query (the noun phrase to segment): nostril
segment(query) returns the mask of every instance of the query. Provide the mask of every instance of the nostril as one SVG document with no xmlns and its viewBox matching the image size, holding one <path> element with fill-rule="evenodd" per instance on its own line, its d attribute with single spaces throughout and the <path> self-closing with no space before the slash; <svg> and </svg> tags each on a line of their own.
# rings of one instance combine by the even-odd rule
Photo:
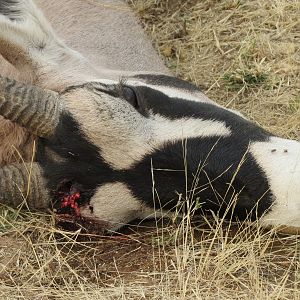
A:
<svg viewBox="0 0 300 300">
<path fill-rule="evenodd" d="M 90 205 L 89 207 L 91 214 L 93 214 L 94 210 L 93 206 Z"/>
</svg>

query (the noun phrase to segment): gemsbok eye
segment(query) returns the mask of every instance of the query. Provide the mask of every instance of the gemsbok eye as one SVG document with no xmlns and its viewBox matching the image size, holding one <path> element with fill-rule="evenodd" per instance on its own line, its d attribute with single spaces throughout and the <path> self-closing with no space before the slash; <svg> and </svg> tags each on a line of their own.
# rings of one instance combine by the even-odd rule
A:
<svg viewBox="0 0 300 300">
<path fill-rule="evenodd" d="M 125 86 L 122 89 L 122 94 L 123 98 L 135 108 L 138 109 L 139 107 L 138 98 L 135 92 L 132 88 Z"/>
</svg>

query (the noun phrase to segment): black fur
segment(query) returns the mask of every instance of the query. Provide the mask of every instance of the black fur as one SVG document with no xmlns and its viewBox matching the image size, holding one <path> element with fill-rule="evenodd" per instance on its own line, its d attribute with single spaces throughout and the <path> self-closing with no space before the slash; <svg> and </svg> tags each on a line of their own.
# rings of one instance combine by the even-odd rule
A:
<svg viewBox="0 0 300 300">
<path fill-rule="evenodd" d="M 271 134 L 253 123 L 234 113 L 221 107 L 208 103 L 191 101 L 178 98 L 171 98 L 161 92 L 145 86 L 138 86 L 134 88 L 139 98 L 141 109 L 147 112 L 151 110 L 154 114 L 158 114 L 172 120 L 180 118 L 193 118 L 206 120 L 219 121 L 223 123 L 242 138 L 249 140 L 264 141 Z"/>
<path fill-rule="evenodd" d="M 145 199 L 149 205 L 153 205 L 152 187 L 153 183 L 159 197 L 155 197 L 155 207 L 162 205 L 165 209 L 173 209 L 177 203 L 179 193 L 185 201 L 189 197 L 192 203 L 197 197 L 200 202 L 202 211 L 209 210 L 224 213 L 233 196 L 238 192 L 239 196 L 233 215 L 243 220 L 252 211 L 251 218 L 255 219 L 267 211 L 272 203 L 272 197 L 266 176 L 257 164 L 251 154 L 247 154 L 239 169 L 238 166 L 247 150 L 247 144 L 241 142 L 237 136 L 222 138 L 213 137 L 209 138 L 198 138 L 188 139 L 185 151 L 185 146 L 181 141 L 167 145 L 151 155 L 146 157 L 131 170 L 125 173 L 123 179 L 130 187 L 136 197 L 140 199 Z M 151 162 L 153 166 L 153 179 L 151 171 Z M 232 187 L 228 186 L 232 180 Z"/>
<path fill-rule="evenodd" d="M 99 149 L 88 141 L 81 131 L 79 126 L 72 116 L 68 114 L 63 114 L 55 134 L 53 138 L 47 139 L 40 138 L 39 143 L 39 149 L 37 159 L 44 171 L 44 175 L 48 182 L 47 186 L 53 197 L 57 197 L 57 192 L 62 183 L 66 181 L 79 186 L 82 196 L 82 201 L 88 201 L 93 195 L 97 187 L 104 183 L 116 181 L 115 175 L 109 165 L 105 163 L 103 159 L 99 155 Z M 58 162 L 47 155 L 47 150 L 50 150 L 66 161 L 62 162 Z"/>
<path fill-rule="evenodd" d="M 169 119 L 188 118 L 217 121 L 222 122 L 232 133 L 229 137 L 189 138 L 186 145 L 187 173 L 187 181 L 188 189 L 191 189 L 197 169 L 205 160 L 205 165 L 199 175 L 199 184 L 207 187 L 202 191 L 194 194 L 198 197 L 204 211 L 208 209 L 224 212 L 234 193 L 240 193 L 234 212 L 236 216 L 242 219 L 252 211 L 252 219 L 260 216 L 269 209 L 272 203 L 272 197 L 266 176 L 249 152 L 245 157 L 245 161 L 240 168 L 231 187 L 227 188 L 236 171 L 240 162 L 247 151 L 250 142 L 268 141 L 271 134 L 244 118 L 230 111 L 212 104 L 192 101 L 178 98 L 171 98 L 163 93 L 143 85 L 134 87 L 139 99 L 141 112 L 145 117 L 150 110 L 154 114 L 158 114 Z M 184 155 L 182 142 L 167 144 L 164 148 L 157 151 L 151 157 L 145 157 L 143 161 L 137 165 L 131 173 L 131 180 L 125 180 L 131 187 L 137 197 L 141 197 L 143 185 L 152 186 L 152 178 L 146 170 L 150 168 L 151 158 L 155 169 L 169 169 L 182 170 L 177 172 L 163 171 L 154 171 L 155 187 L 158 191 L 160 199 L 167 208 L 171 208 L 178 198 L 178 194 L 183 194 L 185 199 L 186 184 L 183 159 Z M 152 75 L 140 76 L 148 83 L 186 89 L 191 91 L 198 88 L 174 77 Z M 141 199 L 152 199 L 152 189 L 147 195 L 143 195 Z M 210 187 L 208 181 L 218 177 Z M 148 174 L 148 176 L 141 177 L 134 174 Z"/>
</svg>

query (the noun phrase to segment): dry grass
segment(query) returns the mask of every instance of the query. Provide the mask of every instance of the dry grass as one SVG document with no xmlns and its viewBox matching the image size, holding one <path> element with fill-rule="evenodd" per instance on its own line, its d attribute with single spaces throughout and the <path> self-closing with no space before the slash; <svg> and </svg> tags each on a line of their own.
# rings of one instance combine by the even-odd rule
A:
<svg viewBox="0 0 300 300">
<path fill-rule="evenodd" d="M 191 225 L 189 215 L 177 224 L 151 227 L 152 223 L 144 223 L 142 227 L 132 227 L 120 235 L 101 237 L 63 231 L 56 227 L 50 217 L 30 215 L 9 216 L 2 216 L 0 220 L 1 229 L 0 276 L 1 285 L 0 292 L 1 299 L 175 299 L 300 299 L 299 286 L 300 282 L 299 247 L 299 239 L 295 236 L 278 235 L 275 231 L 264 231 L 256 224 L 230 224 L 219 219 L 213 222 L 207 221 L 197 225 Z"/>
<path fill-rule="evenodd" d="M 156 48 L 165 59 L 168 65 L 177 76 L 195 83 L 212 99 L 228 107 L 237 109 L 267 129 L 280 135 L 291 138 L 299 138 L 300 120 L 300 2 L 296 0 L 257 1 L 233 0 L 205 0 L 201 1 L 193 0 L 182 1 L 178 0 L 129 0 L 140 17 L 145 28 L 151 37 Z"/>
<path fill-rule="evenodd" d="M 101 237 L 59 230 L 51 216 L 21 213 L 5 208 L 0 211 L 0 299 L 185 299 L 300 299 L 300 250 L 299 237 L 295 235 L 281 235 L 274 230 L 265 231 L 257 224 L 230 224 L 221 219 L 205 220 L 200 224 L 191 224 L 190 214 L 177 223 L 164 224 L 147 222 L 138 227 L 132 226 L 118 235 Z M 155 0 L 130 0 L 132 7 L 136 10 L 159 52 L 164 56 L 168 65 L 178 76 L 196 83 L 213 99 L 231 108 L 238 109 L 264 127 L 285 137 L 299 138 L 300 88 L 300 2 L 291 0 L 264 1 L 248 0 L 201 1 Z"/>
</svg>

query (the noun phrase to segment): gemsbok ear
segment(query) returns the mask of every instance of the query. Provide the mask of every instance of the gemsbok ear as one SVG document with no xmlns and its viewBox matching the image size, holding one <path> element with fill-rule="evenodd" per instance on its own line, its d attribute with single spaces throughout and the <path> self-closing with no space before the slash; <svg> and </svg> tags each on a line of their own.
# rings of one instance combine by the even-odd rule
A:
<svg viewBox="0 0 300 300">
<path fill-rule="evenodd" d="M 7 78 L 0 77 L 0 115 L 7 119 L 20 125 L 32 133 L 40 137 L 49 137 L 53 135 L 59 122 L 60 115 L 63 109 L 62 103 L 59 100 L 59 94 L 53 91 L 41 89 L 31 85 L 23 84 Z"/>
<path fill-rule="evenodd" d="M 47 191 L 45 182 L 42 171 L 38 163 L 25 163 L 23 164 L 14 164 L 10 165 L 0 168 L 0 203 L 13 207 L 17 207 L 23 205 L 28 208 L 37 209 L 44 209 L 49 208 L 50 204 L 50 199 L 49 194 Z"/>
</svg>

